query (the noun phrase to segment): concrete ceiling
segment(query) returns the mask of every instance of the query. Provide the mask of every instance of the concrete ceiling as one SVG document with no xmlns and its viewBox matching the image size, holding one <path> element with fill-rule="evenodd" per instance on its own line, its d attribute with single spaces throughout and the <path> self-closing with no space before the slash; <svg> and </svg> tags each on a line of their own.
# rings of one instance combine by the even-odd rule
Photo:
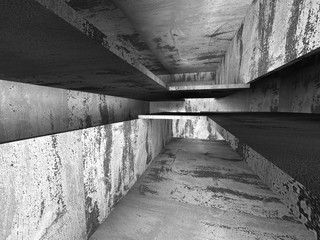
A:
<svg viewBox="0 0 320 240">
<path fill-rule="evenodd" d="M 223 1 L 195 0 L 184 1 L 144 0 L 129 1 L 125 0 L 87 0 L 3 0 L 0 4 L 0 79 L 9 80 L 54 87 L 146 100 L 166 100 L 199 97 L 223 97 L 239 90 L 238 87 L 222 89 L 204 88 L 170 92 L 166 82 L 157 77 L 167 75 L 166 79 L 171 79 L 169 73 L 191 73 L 195 76 L 200 73 L 204 72 L 214 80 L 217 68 L 249 5 L 251 0 L 227 0 Z"/>
<path fill-rule="evenodd" d="M 126 15 L 140 34 L 142 38 L 167 70 L 172 73 L 210 72 L 218 68 L 231 41 L 239 27 L 252 1 L 253 0 L 147 0 L 114 0 L 114 2 Z"/>
</svg>

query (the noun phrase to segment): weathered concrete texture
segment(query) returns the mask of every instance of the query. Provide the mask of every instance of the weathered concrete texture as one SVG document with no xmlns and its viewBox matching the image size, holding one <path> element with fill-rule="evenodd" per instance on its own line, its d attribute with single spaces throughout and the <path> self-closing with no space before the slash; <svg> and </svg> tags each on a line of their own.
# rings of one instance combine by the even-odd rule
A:
<svg viewBox="0 0 320 240">
<path fill-rule="evenodd" d="M 85 189 L 86 215 L 87 233 L 89 237 L 106 218 L 115 205 L 128 191 L 136 181 L 143 173 L 153 158 L 157 156 L 166 143 L 171 139 L 171 120 L 137 120 L 109 125 L 103 127 L 99 127 L 92 129 L 85 129 L 82 137 L 83 147 L 84 179 Z"/>
<path fill-rule="evenodd" d="M 187 4 L 184 0 L 166 1 L 167 0 L 156 1 L 142 0 L 138 1 L 120 0 L 114 0 L 115 4 L 123 11 L 133 24 L 143 39 L 165 67 L 171 73 L 187 73 L 213 71 L 218 68 L 225 53 L 242 20 L 252 1 L 253 0 L 229 0 L 228 2 L 221 0 L 210 1 L 206 0 L 189 0 Z"/>
<path fill-rule="evenodd" d="M 76 131 L 65 134 L 55 135 L 21 141 L 0 145 L 0 157 L 1 161 L 0 172 L 0 238 L 6 240 L 23 240 L 32 239 L 36 240 L 53 239 L 86 239 L 85 214 L 83 179 L 82 175 L 83 169 L 81 158 L 81 131 Z"/>
<path fill-rule="evenodd" d="M 168 84 L 168 83 L 175 82 L 188 82 L 207 81 L 211 81 L 212 83 L 216 83 L 218 72 L 216 71 L 212 72 L 207 72 L 187 73 L 178 74 L 164 75 L 157 75 L 161 80 Z"/>
<path fill-rule="evenodd" d="M 243 111 L 241 112 L 256 111 L 266 112 L 273 111 L 277 111 L 279 107 L 279 92 L 280 84 L 277 79 L 270 79 L 270 80 L 257 83 L 251 83 L 251 89 L 244 89 L 229 96 L 222 98 L 212 98 L 194 99 L 196 98 L 185 99 L 185 101 L 157 102 L 150 102 L 150 113 L 165 112 L 224 112 Z"/>
<path fill-rule="evenodd" d="M 173 139 L 153 162 L 142 177 L 122 201 L 117 206 L 107 219 L 100 227 L 91 238 L 91 240 L 118 239 L 180 239 L 217 239 L 228 240 L 232 239 L 247 240 L 259 239 L 263 240 L 278 239 L 290 240 L 295 239 L 314 239 L 311 232 L 307 231 L 304 226 L 295 219 L 276 195 L 265 186 L 259 178 L 235 152 L 229 147 L 225 141 L 207 141 L 180 139 Z"/>
<path fill-rule="evenodd" d="M 84 91 L 115 96 L 127 97 L 135 99 L 152 98 L 166 92 L 166 84 L 164 83 L 136 60 L 134 55 L 124 49 L 118 49 L 114 39 L 108 38 L 94 26 L 74 10 L 63 0 L 28 0 L 24 1 L 14 0 L 3 0 L 1 4 L 1 14 L 0 29 L 3 33 L 0 37 L 0 52 L 2 56 L 0 60 L 1 65 L 0 78 L 2 79 L 62 88 L 73 90 Z"/>
<path fill-rule="evenodd" d="M 8 143 L 0 145 L 0 157 L 1 161 L 0 174 L 0 239 L 13 240 L 23 240 L 30 239 L 34 240 L 57 239 L 87 239 L 97 227 L 107 216 L 114 206 L 129 189 L 153 159 L 170 139 L 172 130 L 171 121 L 159 120 L 139 120 L 130 121 L 69 132 L 53 135 Z"/>
<path fill-rule="evenodd" d="M 160 88 L 160 86 L 165 87 L 165 84 L 151 72 L 139 62 L 137 61 L 137 57 L 135 53 L 129 51 L 125 48 L 118 46 L 116 38 L 109 38 L 100 31 L 97 27 L 92 24 L 85 18 L 79 14 L 73 9 L 69 5 L 72 0 L 34 0 L 45 6 L 49 10 L 54 13 L 77 29 L 82 32 L 90 38 L 96 41 L 109 51 L 132 66 L 142 75 L 140 81 L 142 81 L 143 76 L 149 79 L 149 84 L 152 85 L 152 83 L 158 84 Z M 135 73 L 135 71 L 132 72 Z"/>
<path fill-rule="evenodd" d="M 172 136 L 175 138 L 187 138 L 192 139 L 213 140 L 221 140 L 223 139 L 220 135 L 211 125 L 206 116 L 197 116 L 195 117 L 189 117 L 189 119 L 182 118 L 180 119 L 173 119 L 172 122 Z"/>
<path fill-rule="evenodd" d="M 219 132 L 231 146 L 235 150 L 240 154 L 249 165 L 259 176 L 274 192 L 278 193 L 282 200 L 293 214 L 298 217 L 300 221 L 304 223 L 307 228 L 314 233 L 316 239 L 320 239 L 320 198 L 294 178 L 283 171 L 283 166 L 281 169 L 272 163 L 271 159 L 264 154 L 259 153 L 253 148 L 246 143 L 246 141 L 231 133 L 225 128 L 221 126 L 221 123 L 217 124 L 215 118 L 213 118 L 212 123 Z M 300 172 L 304 168 L 299 168 L 296 172 Z M 315 167 L 317 170 L 317 164 Z"/>
<path fill-rule="evenodd" d="M 202 82 L 173 82 L 168 84 L 168 87 L 169 91 L 183 91 L 202 90 L 214 90 L 218 92 L 219 91 L 235 91 L 250 88 L 250 84 L 215 84 L 211 81 L 204 81 Z"/>
<path fill-rule="evenodd" d="M 284 112 L 311 113 L 320 113 L 320 69 L 319 71 L 320 58 L 319 54 L 315 54 L 282 70 L 261 79 L 250 84 L 250 90 L 243 90 L 227 97 L 219 99 L 188 99 L 184 102 L 150 102 L 150 108 L 151 113 L 162 112 L 198 112 L 202 111 L 209 112 Z"/>
<path fill-rule="evenodd" d="M 73 1 L 75 0 L 67 0 L 68 5 L 75 10 L 89 22 L 98 29 L 109 39 L 113 39 L 114 48 L 125 50 L 127 53 L 131 53 L 140 63 L 155 74 L 166 74 L 168 73 L 146 44 L 138 33 L 134 28 L 131 22 L 126 18 L 121 10 L 114 4 L 112 0 L 95 1 L 89 0 Z"/>
<path fill-rule="evenodd" d="M 222 83 L 247 83 L 298 58 L 319 48 L 320 44 L 319 40 L 320 36 L 320 20 L 318 16 L 320 13 L 320 2 L 317 0 L 291 0 L 285 1 L 277 0 L 273 1 L 265 0 L 254 0 L 250 10 L 247 14 L 239 30 L 233 40 L 226 54 L 220 70 L 222 75 L 220 75 Z"/>
<path fill-rule="evenodd" d="M 65 90 L 59 89 L 5 81 L 0 81 L 0 142 L 5 142 L 71 130 L 130 120 L 137 118 L 139 114 L 146 114 L 149 110 L 149 103 L 142 101 L 83 92 Z"/>
</svg>

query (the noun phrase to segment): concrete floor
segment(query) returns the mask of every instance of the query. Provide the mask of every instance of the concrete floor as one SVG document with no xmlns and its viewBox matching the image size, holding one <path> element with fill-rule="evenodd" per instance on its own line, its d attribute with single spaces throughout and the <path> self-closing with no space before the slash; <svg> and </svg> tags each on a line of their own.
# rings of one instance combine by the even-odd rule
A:
<svg viewBox="0 0 320 240">
<path fill-rule="evenodd" d="M 90 240 L 122 240 L 137 239 L 142 240 L 159 239 L 211 239 L 224 240 L 231 239 L 244 240 L 257 239 L 263 240 L 278 239 L 285 240 L 314 239 L 314 235 L 310 232 L 290 214 L 279 198 L 264 185 L 255 173 L 251 171 L 247 165 L 228 145 L 225 141 L 207 141 L 184 139 L 173 139 L 151 165 L 140 179 L 123 199 L 119 203 L 107 219 L 92 236 Z"/>
</svg>

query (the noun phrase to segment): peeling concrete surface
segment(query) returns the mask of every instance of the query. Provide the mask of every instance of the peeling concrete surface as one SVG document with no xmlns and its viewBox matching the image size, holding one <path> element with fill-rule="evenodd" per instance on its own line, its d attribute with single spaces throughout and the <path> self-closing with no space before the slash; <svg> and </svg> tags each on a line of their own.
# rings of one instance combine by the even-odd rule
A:
<svg viewBox="0 0 320 240">
<path fill-rule="evenodd" d="M 129 189 L 157 154 L 171 137 L 171 122 L 159 120 L 135 120 L 90 128 L 42 137 L 8 143 L 0 145 L 0 158 L 2 163 L 0 167 L 0 239 L 17 240 L 33 239 L 37 240 L 54 239 L 87 239 L 105 218 L 114 206 Z"/>
<path fill-rule="evenodd" d="M 153 162 L 141 178 L 121 201 L 107 219 L 92 236 L 90 240 L 115 239 L 224 239 L 259 239 L 263 240 L 278 239 L 292 240 L 297 239 L 314 239 L 312 234 L 292 215 L 276 195 L 272 192 L 234 151 L 229 147 L 225 141 L 207 141 L 184 139 L 173 139 Z"/>
<path fill-rule="evenodd" d="M 279 162 L 274 162 L 275 158 L 266 153 L 265 151 L 261 151 L 262 148 L 257 147 L 257 144 L 254 144 L 241 134 L 237 133 L 232 133 L 229 131 L 230 127 L 223 127 L 224 124 L 218 123 L 214 116 L 211 121 L 215 128 L 230 145 L 235 150 L 240 154 L 249 165 L 259 176 L 274 192 L 278 193 L 282 200 L 287 206 L 291 213 L 292 213 L 314 234 L 315 239 L 319 239 L 320 233 L 320 207 L 319 190 L 318 186 L 315 186 L 314 182 L 310 184 L 310 180 L 315 178 L 308 175 L 313 173 L 317 174 L 318 167 L 317 163 L 311 165 L 311 169 L 316 169 L 316 173 L 313 171 L 307 171 L 308 177 L 303 179 L 303 170 L 309 165 L 304 163 L 302 167 L 296 166 L 302 161 L 311 161 L 306 156 L 302 157 L 298 161 L 294 159 L 290 159 L 290 162 L 294 162 L 295 167 L 287 161 L 287 167 L 284 167 L 282 162 L 279 167 Z M 270 149 L 270 145 L 264 144 L 264 149 Z M 262 144 L 263 141 L 254 139 L 256 143 Z M 281 152 L 273 147 L 271 152 Z M 303 141 L 303 135 L 298 138 Z M 282 156 L 281 160 L 285 160 L 286 158 Z M 288 151 L 285 147 L 282 151 Z M 297 151 L 301 154 L 301 149 Z M 296 136 L 292 138 L 297 139 Z M 287 141 L 290 139 L 283 139 Z M 295 168 L 295 171 L 291 171 Z"/>
<path fill-rule="evenodd" d="M 6 81 L 0 80 L 0 142 L 5 142 L 49 134 L 73 130 L 124 121 L 131 120 L 137 118 L 139 114 L 146 114 L 149 110 L 149 103 L 143 101 L 82 92 L 65 90 Z"/>
<path fill-rule="evenodd" d="M 320 11 L 320 2 L 317 0 L 290 0 L 286 1 L 276 0 L 274 1 L 262 0 L 253 1 L 251 9 L 247 14 L 238 32 L 234 38 L 226 54 L 220 70 L 221 74 L 221 81 L 225 83 L 247 83 L 296 59 L 316 50 L 320 47 L 320 20 L 318 16 Z"/>
</svg>

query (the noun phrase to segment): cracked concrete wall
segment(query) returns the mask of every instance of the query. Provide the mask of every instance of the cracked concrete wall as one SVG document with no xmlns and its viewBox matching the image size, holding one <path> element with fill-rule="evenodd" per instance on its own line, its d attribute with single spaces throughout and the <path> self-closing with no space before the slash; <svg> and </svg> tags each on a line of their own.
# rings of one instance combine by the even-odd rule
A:
<svg viewBox="0 0 320 240">
<path fill-rule="evenodd" d="M 251 83 L 251 88 L 239 92 L 224 98 L 216 99 L 212 98 L 202 99 L 186 99 L 185 101 L 161 102 L 150 102 L 150 110 L 152 113 L 161 112 L 198 112 L 202 111 L 207 112 L 285 112 L 308 113 L 320 113 L 320 75 L 319 64 L 320 60 L 319 53 L 308 58 L 305 62 L 301 62 L 293 65 L 287 69 L 284 69 L 278 73 L 265 77 L 260 80 Z"/>
<path fill-rule="evenodd" d="M 147 114 L 149 110 L 149 102 L 89 93 L 26 84 L 6 81 L 0 81 L 0 142 L 5 142 L 49 134 L 100 125 L 130 120 L 136 118 L 140 114 Z"/>
<path fill-rule="evenodd" d="M 165 120 L 140 120 L 135 120 L 79 130 L 47 136 L 1 144 L 0 149 L 0 158 L 1 162 L 0 171 L 0 238 L 8 240 L 47 239 L 87 239 L 108 215 L 114 206 L 127 192 L 138 178 L 144 171 L 154 157 L 158 155 L 162 148 L 171 139 L 171 121 Z"/>
<path fill-rule="evenodd" d="M 317 0 L 289 0 L 285 1 L 277 0 L 272 1 L 266 0 L 255 0 L 247 14 L 237 34 L 234 38 L 228 50 L 221 67 L 221 81 L 224 83 L 247 83 L 298 58 L 319 48 L 320 46 L 320 18 L 318 17 L 320 13 L 320 2 Z"/>
</svg>

